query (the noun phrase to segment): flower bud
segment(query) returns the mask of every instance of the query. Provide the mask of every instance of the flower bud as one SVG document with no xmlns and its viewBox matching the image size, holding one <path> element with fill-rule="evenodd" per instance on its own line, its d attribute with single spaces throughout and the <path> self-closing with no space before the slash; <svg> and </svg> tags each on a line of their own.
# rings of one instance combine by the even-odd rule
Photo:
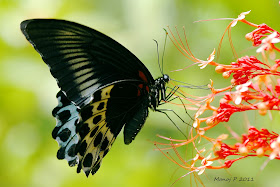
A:
<svg viewBox="0 0 280 187">
<path fill-rule="evenodd" d="M 262 157 L 264 155 L 264 151 L 263 148 L 258 148 L 256 151 L 256 153 L 258 157 Z"/>
<path fill-rule="evenodd" d="M 264 103 L 262 102 L 258 104 L 259 114 L 264 116 L 265 114 L 266 116 L 267 110 L 267 105 Z"/>
<path fill-rule="evenodd" d="M 253 37 L 252 33 L 247 33 L 245 36 L 246 40 L 251 41 L 253 41 Z"/>
<path fill-rule="evenodd" d="M 211 126 L 215 123 L 214 122 L 213 118 L 208 118 L 206 121 L 207 126 Z"/>
<path fill-rule="evenodd" d="M 219 65 L 219 66 L 216 67 L 215 70 L 217 73 L 222 73 L 226 70 L 225 69 L 224 67 Z"/>
<path fill-rule="evenodd" d="M 196 132 L 200 135 L 204 135 L 205 133 L 206 132 L 202 129 L 200 129 Z"/>
<path fill-rule="evenodd" d="M 228 71 L 224 71 L 226 72 L 223 72 L 222 76 L 226 79 L 230 77 L 230 72 Z"/>
<path fill-rule="evenodd" d="M 243 146 L 240 146 L 238 150 L 239 153 L 244 156 L 248 155 L 248 151 L 247 147 Z"/>
</svg>

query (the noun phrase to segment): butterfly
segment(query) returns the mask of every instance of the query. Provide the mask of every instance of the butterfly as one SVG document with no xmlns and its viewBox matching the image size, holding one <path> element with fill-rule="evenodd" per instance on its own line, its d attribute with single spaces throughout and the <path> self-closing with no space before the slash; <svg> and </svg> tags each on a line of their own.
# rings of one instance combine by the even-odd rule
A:
<svg viewBox="0 0 280 187">
<path fill-rule="evenodd" d="M 163 74 L 159 79 L 154 79 L 149 71 L 143 63 L 133 54 L 123 46 L 111 38 L 95 30 L 83 25 L 73 22 L 63 20 L 51 19 L 32 19 L 21 22 L 21 30 L 25 37 L 33 46 L 41 56 L 44 62 L 49 66 L 51 74 L 55 78 L 60 89 L 57 95 L 58 105 L 53 109 L 52 113 L 56 120 L 56 125 L 52 133 L 52 137 L 57 141 L 60 147 L 57 153 L 57 159 L 67 159 L 69 166 L 78 165 L 77 170 L 78 174 L 82 169 L 87 177 L 90 173 L 95 174 L 100 167 L 102 160 L 110 149 L 121 129 L 124 129 L 124 143 L 129 144 L 133 141 L 143 126 L 147 117 L 149 112 L 149 108 L 156 111 L 161 102 L 166 101 L 166 85 L 170 80 L 169 75 Z"/>
</svg>

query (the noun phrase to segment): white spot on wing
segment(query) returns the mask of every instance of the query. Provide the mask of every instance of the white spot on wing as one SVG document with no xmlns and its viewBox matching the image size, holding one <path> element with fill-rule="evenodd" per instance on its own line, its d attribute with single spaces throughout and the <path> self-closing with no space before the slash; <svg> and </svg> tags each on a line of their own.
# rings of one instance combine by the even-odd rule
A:
<svg viewBox="0 0 280 187">
<path fill-rule="evenodd" d="M 79 84 L 89 78 L 95 74 L 93 73 L 90 73 L 86 74 L 80 77 L 75 79 L 74 81 L 78 84 Z M 78 72 L 73 75 L 76 77 L 77 77 L 83 73 L 81 73 Z"/>
<path fill-rule="evenodd" d="M 74 73 L 74 77 L 80 77 L 77 79 L 79 79 L 83 77 L 87 77 L 85 79 L 93 75 L 95 73 L 91 72 L 93 73 L 87 73 L 92 71 L 92 69 L 90 68 L 86 68 L 88 69 L 85 69 L 78 71 Z M 84 80 L 82 79 L 81 79 L 82 81 L 77 81 L 78 83 L 83 81 Z"/>
<path fill-rule="evenodd" d="M 88 61 L 84 61 L 86 62 L 81 62 L 74 64 L 69 67 L 70 70 L 75 70 L 79 68 L 90 64 Z M 89 68 L 87 68 L 91 70 L 93 69 Z"/>
<path fill-rule="evenodd" d="M 93 94 L 98 88 L 101 84 L 94 84 L 94 85 L 82 91 L 81 91 L 80 95 L 81 93 L 82 97 L 88 96 Z M 88 101 L 89 102 L 94 98 L 92 97 L 90 97 Z M 86 87 L 85 85 L 84 87 Z"/>
<path fill-rule="evenodd" d="M 90 80 L 79 85 L 79 89 L 82 90 L 86 90 L 86 89 L 94 86 L 94 84 L 99 80 L 97 79 L 93 79 L 91 80 Z"/>
</svg>

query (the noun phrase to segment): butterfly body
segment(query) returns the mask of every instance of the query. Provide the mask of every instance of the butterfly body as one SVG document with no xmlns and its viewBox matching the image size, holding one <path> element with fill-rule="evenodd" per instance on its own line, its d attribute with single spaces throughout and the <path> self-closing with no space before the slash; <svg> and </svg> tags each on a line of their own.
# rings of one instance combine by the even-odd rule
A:
<svg viewBox="0 0 280 187">
<path fill-rule="evenodd" d="M 102 160 L 108 152 L 120 131 L 124 128 L 124 140 L 125 144 L 130 144 L 141 129 L 148 115 L 148 109 L 157 110 L 158 105 L 166 99 L 166 84 L 169 80 L 168 74 L 154 80 L 149 71 L 140 60 L 124 47 L 120 44 L 107 36 L 93 29 L 76 23 L 63 20 L 45 19 L 35 19 L 33 20 L 27 20 L 21 23 L 21 29 L 26 38 L 40 54 L 45 62 L 49 67 L 52 75 L 57 80 L 58 86 L 62 89 L 57 93 L 58 104 L 54 109 L 52 113 L 58 122 L 52 133 L 53 138 L 56 139 L 60 146 L 57 155 L 58 159 L 66 159 L 70 166 L 78 165 L 77 172 L 84 171 L 88 177 L 90 173 L 94 174 L 99 168 Z"/>
</svg>

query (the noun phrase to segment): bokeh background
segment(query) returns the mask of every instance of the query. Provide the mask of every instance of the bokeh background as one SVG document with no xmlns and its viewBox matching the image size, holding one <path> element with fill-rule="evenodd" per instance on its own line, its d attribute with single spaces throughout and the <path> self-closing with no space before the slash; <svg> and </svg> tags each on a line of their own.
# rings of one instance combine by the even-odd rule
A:
<svg viewBox="0 0 280 187">
<path fill-rule="evenodd" d="M 55 125 L 55 120 L 50 113 L 57 103 L 55 96 L 58 88 L 48 69 L 32 46 L 26 41 L 19 28 L 20 22 L 26 19 L 37 18 L 57 18 L 71 20 L 89 26 L 109 35 L 132 51 L 148 68 L 155 78 L 161 75 L 157 63 L 156 45 L 152 39 L 156 39 L 159 43 L 160 52 L 162 52 L 165 35 L 163 28 L 168 25 L 172 28 L 177 25 L 179 30 L 185 26 L 189 43 L 194 55 L 201 59 L 206 59 L 214 48 L 218 49 L 218 44 L 229 20 L 193 23 L 193 21 L 220 18 L 235 18 L 242 12 L 252 10 L 246 19 L 257 24 L 265 23 L 277 30 L 279 26 L 280 7 L 278 0 L 241 0 L 230 1 L 218 0 L 82 0 L 77 1 L 67 0 L 0 0 L 0 170 L 0 187 L 21 186 L 28 187 L 105 186 L 136 187 L 151 186 L 155 187 L 170 186 L 174 181 L 187 172 L 168 160 L 164 155 L 154 149 L 153 141 L 160 141 L 155 134 L 160 134 L 168 137 L 183 138 L 179 132 L 164 115 L 151 111 L 145 126 L 132 144 L 128 146 L 124 145 L 122 132 L 118 137 L 107 157 L 103 161 L 102 166 L 95 176 L 90 176 L 86 178 L 84 174 L 76 174 L 76 168 L 70 168 L 65 161 L 56 160 L 57 142 L 51 138 L 51 132 Z M 249 158 L 236 163 L 229 170 L 207 171 L 201 177 L 205 186 L 276 186 L 280 185 L 279 170 L 279 161 L 270 161 L 264 169 L 260 169 L 267 158 Z M 177 51 L 171 42 L 167 40 L 164 62 L 164 71 L 173 78 L 196 85 L 203 85 L 209 83 L 210 78 L 215 81 L 216 87 L 222 87 L 229 84 L 229 80 L 224 80 L 209 67 L 201 71 L 196 65 L 178 73 L 169 71 L 185 67 L 191 63 Z M 232 31 L 232 37 L 238 56 L 254 54 L 255 50 L 244 38 L 245 34 L 254 29 L 240 22 Z M 265 127 L 279 133 L 279 113 L 274 113 L 272 120 L 267 117 L 263 117 L 248 112 L 249 122 L 257 127 Z M 246 132 L 244 116 L 236 114 L 229 124 L 239 134 Z M 234 183 L 214 182 L 214 177 L 254 177 L 254 182 L 238 182 Z M 229 63 L 235 60 L 226 39 L 221 50 L 220 63 Z M 173 186 L 195 186 L 195 183 L 191 183 L 188 175 Z M 180 115 L 189 120 L 186 114 L 179 108 L 175 108 L 167 104 L 162 108 L 174 108 Z M 213 137 L 225 132 L 225 128 L 221 125 L 213 132 Z M 171 117 L 184 131 L 186 127 L 170 113 Z M 182 156 L 189 153 L 181 149 Z M 195 90 L 199 95 L 201 90 Z"/>
</svg>

